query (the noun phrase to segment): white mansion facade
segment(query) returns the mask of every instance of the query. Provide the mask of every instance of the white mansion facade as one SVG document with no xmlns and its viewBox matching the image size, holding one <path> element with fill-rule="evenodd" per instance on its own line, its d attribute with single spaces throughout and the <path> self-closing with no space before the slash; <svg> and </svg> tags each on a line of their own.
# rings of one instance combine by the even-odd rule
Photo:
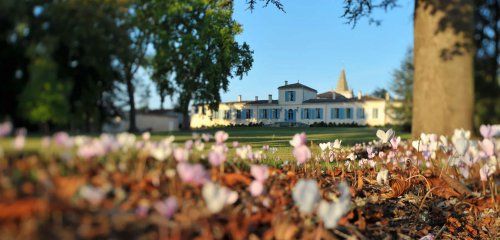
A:
<svg viewBox="0 0 500 240">
<path fill-rule="evenodd" d="M 199 105 L 195 105 L 192 110 L 191 119 L 191 127 L 195 128 L 215 126 L 224 126 L 228 125 L 257 123 L 270 124 L 287 123 L 291 124 L 298 123 L 309 124 L 322 122 L 339 124 L 344 123 L 356 123 L 360 125 L 380 126 L 393 122 L 387 113 L 389 104 L 399 103 L 391 100 L 388 95 L 384 98 L 362 95 L 360 91 L 355 97 L 352 90 L 348 86 L 344 70 L 342 70 L 335 90 L 333 90 L 318 94 L 317 90 L 304 85 L 300 83 L 295 83 L 289 84 L 286 80 L 283 86 L 278 87 L 279 94 L 277 100 L 272 99 L 271 93 L 266 100 L 259 100 L 257 96 L 254 101 L 243 101 L 240 94 L 235 102 L 224 102 L 219 105 L 218 111 L 210 111 L 207 106 Z"/>
</svg>

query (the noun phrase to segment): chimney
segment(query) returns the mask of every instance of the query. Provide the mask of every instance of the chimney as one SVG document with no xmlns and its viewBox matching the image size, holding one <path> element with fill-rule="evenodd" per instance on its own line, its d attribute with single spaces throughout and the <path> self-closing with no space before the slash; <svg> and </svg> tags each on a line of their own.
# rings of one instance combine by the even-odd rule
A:
<svg viewBox="0 0 500 240">
<path fill-rule="evenodd" d="M 336 99 L 336 92 L 333 92 L 332 90 L 332 99 Z"/>
<path fill-rule="evenodd" d="M 255 96 L 255 101 L 258 101 L 258 96 Z"/>
<path fill-rule="evenodd" d="M 389 92 L 386 92 L 385 95 L 385 99 L 386 101 L 390 101 L 390 96 Z"/>
<path fill-rule="evenodd" d="M 242 95 L 238 95 L 237 101 L 240 102 L 242 102 Z"/>
<path fill-rule="evenodd" d="M 288 85 L 288 81 L 285 81 L 285 86 Z"/>
<path fill-rule="evenodd" d="M 271 103 L 272 103 L 272 94 L 269 94 L 268 98 L 268 102 Z"/>
<path fill-rule="evenodd" d="M 362 98 L 362 92 L 360 91 L 358 91 L 358 95 L 357 96 L 358 100 L 361 100 Z"/>
</svg>

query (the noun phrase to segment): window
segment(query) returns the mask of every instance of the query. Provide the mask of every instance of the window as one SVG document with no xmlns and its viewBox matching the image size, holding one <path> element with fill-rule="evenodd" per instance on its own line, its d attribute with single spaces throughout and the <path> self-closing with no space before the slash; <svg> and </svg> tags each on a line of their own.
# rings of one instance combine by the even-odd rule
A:
<svg viewBox="0 0 500 240">
<path fill-rule="evenodd" d="M 339 116 L 338 114 L 339 118 L 338 116 L 339 119 L 344 119 L 345 117 L 345 108 L 339 108 Z"/>
<path fill-rule="evenodd" d="M 229 110 L 225 110 L 224 113 L 224 119 L 231 119 L 231 111 Z"/>
<path fill-rule="evenodd" d="M 331 111 L 331 119 L 338 119 L 340 118 L 340 114 L 341 114 L 340 108 L 332 108 Z"/>
<path fill-rule="evenodd" d="M 285 94 L 285 101 L 288 102 L 294 102 L 295 100 L 295 91 L 286 91 Z"/>
<path fill-rule="evenodd" d="M 294 118 L 294 113 L 292 109 L 289 109 L 288 112 L 288 118 L 286 119 L 293 120 Z"/>
<path fill-rule="evenodd" d="M 360 119 L 364 119 L 365 117 L 365 113 L 364 108 L 357 108 L 357 118 Z"/>
<path fill-rule="evenodd" d="M 321 119 L 322 118 L 321 113 L 321 109 L 320 108 L 316 108 L 316 117 L 317 119 Z"/>
<path fill-rule="evenodd" d="M 266 119 L 268 118 L 268 109 L 263 109 L 263 118 Z"/>
<path fill-rule="evenodd" d="M 236 117 L 237 119 L 241 119 L 241 112 L 242 114 L 241 110 L 237 110 L 236 113 Z"/>
<path fill-rule="evenodd" d="M 271 119 L 277 119 L 281 118 L 279 116 L 279 111 L 281 110 L 277 109 L 272 109 L 271 114 Z"/>
<path fill-rule="evenodd" d="M 353 115 L 352 117 L 352 108 L 346 108 L 346 118 L 348 119 L 352 119 Z"/>
<path fill-rule="evenodd" d="M 311 109 L 306 108 L 305 111 L 305 119 L 310 119 L 310 117 L 309 110 Z"/>
<path fill-rule="evenodd" d="M 252 117 L 252 110 L 250 109 L 245 110 L 246 112 L 245 116 L 246 118 L 247 119 L 251 119 Z"/>
<path fill-rule="evenodd" d="M 376 118 L 374 119 L 378 118 L 378 108 L 374 108 L 372 112 L 372 118 Z"/>
</svg>

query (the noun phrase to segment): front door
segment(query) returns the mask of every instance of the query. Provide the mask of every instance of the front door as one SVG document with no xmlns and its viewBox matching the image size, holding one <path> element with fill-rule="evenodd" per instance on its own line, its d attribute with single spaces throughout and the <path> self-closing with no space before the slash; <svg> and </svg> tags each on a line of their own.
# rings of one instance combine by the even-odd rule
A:
<svg viewBox="0 0 500 240">
<path fill-rule="evenodd" d="M 295 120 L 295 111 L 292 109 L 288 109 L 286 113 L 287 115 L 287 121 L 290 122 L 295 122 L 296 118 Z"/>
</svg>

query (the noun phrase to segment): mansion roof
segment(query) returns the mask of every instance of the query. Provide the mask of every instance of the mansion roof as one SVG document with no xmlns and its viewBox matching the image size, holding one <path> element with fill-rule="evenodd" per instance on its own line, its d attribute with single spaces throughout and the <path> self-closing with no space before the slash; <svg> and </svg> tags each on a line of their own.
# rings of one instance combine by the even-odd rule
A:
<svg viewBox="0 0 500 240">
<path fill-rule="evenodd" d="M 302 88 L 315 92 L 316 92 L 318 91 L 312 88 L 307 86 L 300 83 L 294 83 L 292 84 L 288 84 L 278 87 L 278 89 L 287 89 L 298 88 Z"/>
</svg>

